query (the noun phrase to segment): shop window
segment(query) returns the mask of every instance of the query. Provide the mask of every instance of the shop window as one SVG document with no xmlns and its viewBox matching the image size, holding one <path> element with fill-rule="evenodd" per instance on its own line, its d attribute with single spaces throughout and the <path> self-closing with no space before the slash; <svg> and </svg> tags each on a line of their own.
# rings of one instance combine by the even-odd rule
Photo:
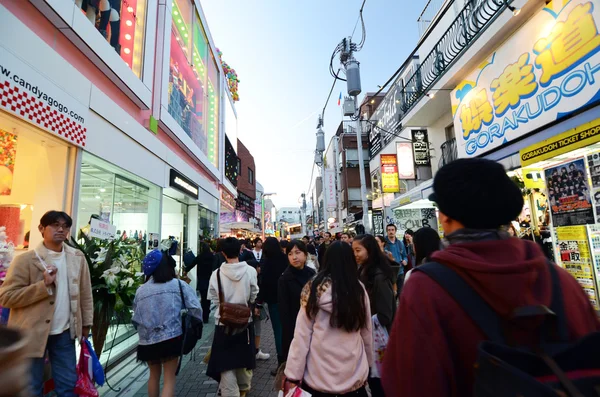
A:
<svg viewBox="0 0 600 397">
<path fill-rule="evenodd" d="M 217 227 L 217 213 L 211 211 L 203 207 L 199 207 L 199 223 L 198 221 L 199 229 L 199 235 L 206 239 L 210 238 L 214 238 L 218 237 L 219 231 Z"/>
<path fill-rule="evenodd" d="M 241 176 L 242 174 L 242 170 L 241 161 L 238 157 L 237 162 L 237 168 L 238 176 Z"/>
<path fill-rule="evenodd" d="M 194 143 L 208 158 L 211 163 L 218 167 L 218 106 L 211 90 L 215 85 L 208 82 L 212 61 L 212 54 L 209 62 L 209 46 L 199 16 L 194 10 L 190 0 L 174 0 L 172 14 L 170 69 L 168 88 L 168 109 L 169 113 L 181 127 Z"/>
<path fill-rule="evenodd" d="M 143 66 L 146 14 L 147 16 L 147 0 L 75 0 L 76 4 L 105 39 L 110 46 L 116 51 L 137 76 L 141 77 Z"/>
<path fill-rule="evenodd" d="M 70 205 L 69 199 L 72 195 L 75 148 L 63 141 L 54 138 L 44 132 L 17 122 L 12 117 L 0 115 L 0 227 L 5 227 L 6 243 L 14 245 L 14 254 L 19 255 L 31 247 L 36 247 L 43 239 L 37 229 L 42 215 L 50 210 L 69 211 Z M 4 266 L 0 257 L 0 272 Z"/>
<path fill-rule="evenodd" d="M 250 168 L 248 168 L 248 181 L 251 185 L 254 184 L 254 173 L 252 169 Z"/>
</svg>

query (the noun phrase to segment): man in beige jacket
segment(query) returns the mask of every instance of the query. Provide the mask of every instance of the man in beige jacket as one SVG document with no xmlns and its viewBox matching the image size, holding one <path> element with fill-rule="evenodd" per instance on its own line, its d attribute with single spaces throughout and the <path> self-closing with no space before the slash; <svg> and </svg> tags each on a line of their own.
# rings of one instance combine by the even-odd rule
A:
<svg viewBox="0 0 600 397">
<path fill-rule="evenodd" d="M 82 253 L 64 244 L 68 237 L 73 220 L 67 213 L 56 211 L 48 211 L 40 220 L 39 230 L 44 240 L 39 246 L 15 258 L 10 267 L 4 283 L 0 289 L 0 305 L 11 309 L 8 325 L 25 330 L 29 335 L 29 347 L 28 356 L 32 359 L 31 382 L 33 395 L 41 397 L 43 388 L 44 358 L 47 351 L 51 363 L 52 371 L 56 394 L 61 397 L 75 397 L 74 389 L 77 378 L 76 371 L 76 355 L 74 339 L 88 335 L 93 319 L 93 302 L 89 268 Z"/>
</svg>

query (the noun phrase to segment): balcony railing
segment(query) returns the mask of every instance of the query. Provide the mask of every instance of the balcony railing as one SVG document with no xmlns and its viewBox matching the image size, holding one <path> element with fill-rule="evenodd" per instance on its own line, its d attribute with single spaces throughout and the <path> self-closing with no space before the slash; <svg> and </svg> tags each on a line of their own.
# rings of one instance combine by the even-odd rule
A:
<svg viewBox="0 0 600 397">
<path fill-rule="evenodd" d="M 457 159 L 458 158 L 456 137 L 450 140 L 445 142 L 441 145 L 441 156 L 439 164 L 440 168 L 449 163 Z"/>
<path fill-rule="evenodd" d="M 427 30 L 430 25 L 443 4 L 445 0 L 429 0 L 425 6 L 425 7 L 417 20 L 418 24 L 419 32 L 421 38 Z"/>
<path fill-rule="evenodd" d="M 400 93 L 401 100 L 400 113 L 400 120 L 408 113 L 466 50 L 479 35 L 486 28 L 511 4 L 513 0 L 473 0 L 466 3 L 463 8 L 432 50 L 406 82 L 405 87 Z"/>
</svg>

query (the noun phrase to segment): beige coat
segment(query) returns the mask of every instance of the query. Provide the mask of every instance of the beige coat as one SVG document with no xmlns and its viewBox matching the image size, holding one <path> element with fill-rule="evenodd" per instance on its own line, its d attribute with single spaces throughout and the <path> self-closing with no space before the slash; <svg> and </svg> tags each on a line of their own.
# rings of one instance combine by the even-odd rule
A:
<svg viewBox="0 0 600 397">
<path fill-rule="evenodd" d="M 43 357 L 54 313 L 55 290 L 51 295 L 44 283 L 43 273 L 45 269 L 33 250 L 29 251 L 15 258 L 10 266 L 5 280 L 0 290 L 0 305 L 11 309 L 8 325 L 27 331 L 29 338 L 29 346 L 28 357 Z M 91 326 L 93 322 L 93 300 L 89 269 L 83 253 L 63 244 L 65 250 L 68 275 L 68 284 L 70 300 L 70 332 L 73 339 L 81 337 L 82 326 Z M 45 263 L 49 252 L 42 243 L 35 250 Z"/>
</svg>

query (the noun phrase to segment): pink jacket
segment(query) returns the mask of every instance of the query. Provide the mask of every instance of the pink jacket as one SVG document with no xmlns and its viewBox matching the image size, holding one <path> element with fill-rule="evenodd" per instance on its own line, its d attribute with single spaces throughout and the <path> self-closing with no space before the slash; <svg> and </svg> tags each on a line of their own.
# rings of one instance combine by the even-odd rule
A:
<svg viewBox="0 0 600 397">
<path fill-rule="evenodd" d="M 365 290 L 365 297 L 366 315 L 367 321 L 365 327 L 359 331 L 349 333 L 342 329 L 330 327 L 330 318 L 333 310 L 332 303 L 331 282 L 325 282 L 317 289 L 319 306 L 320 310 L 314 320 L 310 320 L 306 313 L 306 307 L 310 290 L 310 282 L 305 286 L 301 298 L 301 309 L 298 315 L 294 336 L 290 349 L 285 371 L 286 377 L 295 380 L 302 380 L 315 390 L 333 394 L 344 394 L 358 389 L 364 385 L 368 377 L 369 369 L 373 362 L 372 331 L 372 326 L 369 297 Z"/>
</svg>

